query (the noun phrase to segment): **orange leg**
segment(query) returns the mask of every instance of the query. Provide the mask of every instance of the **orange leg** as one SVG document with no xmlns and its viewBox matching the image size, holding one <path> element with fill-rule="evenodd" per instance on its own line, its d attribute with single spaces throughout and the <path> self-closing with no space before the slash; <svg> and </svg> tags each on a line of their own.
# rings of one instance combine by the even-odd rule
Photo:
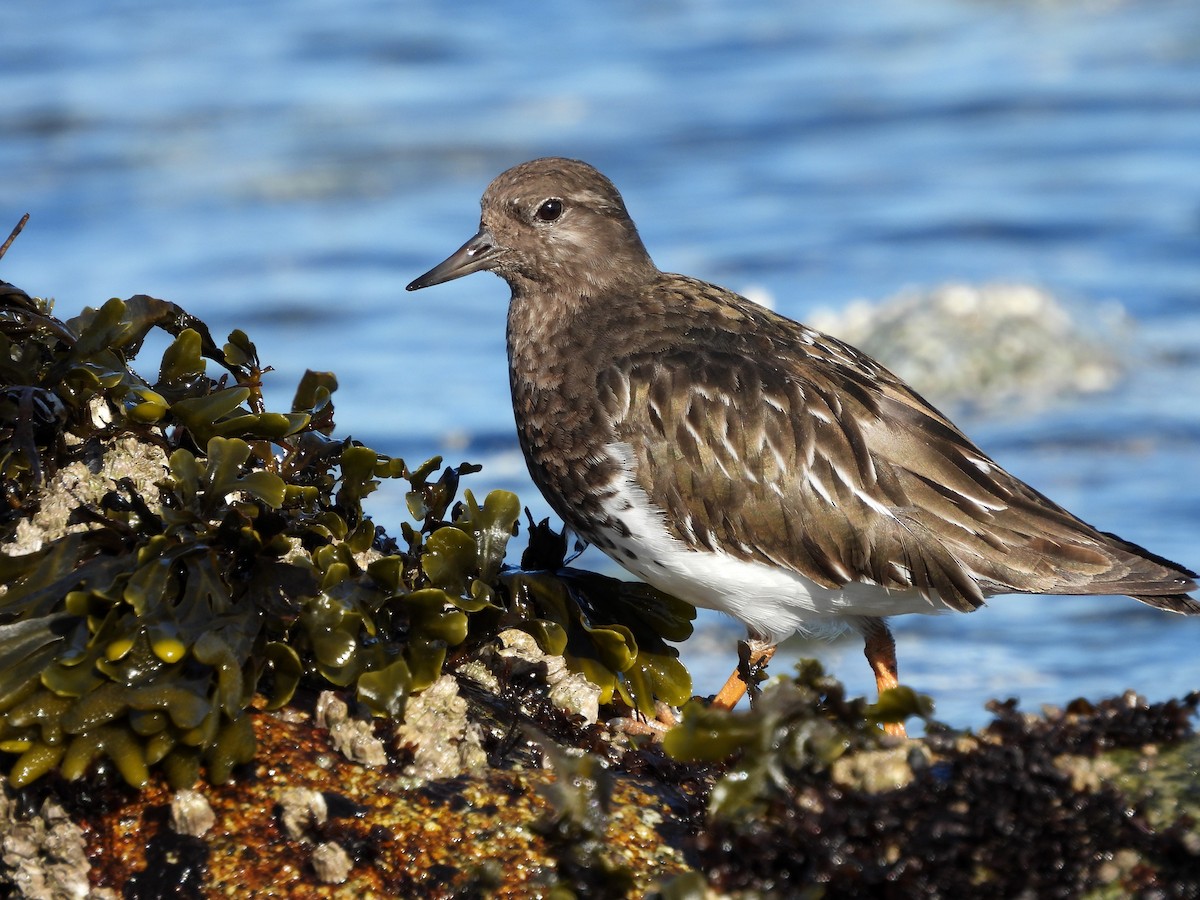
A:
<svg viewBox="0 0 1200 900">
<path fill-rule="evenodd" d="M 875 620 L 865 632 L 865 644 L 864 653 L 875 675 L 878 694 L 898 686 L 898 668 L 894 640 L 886 624 L 881 620 Z M 883 726 L 886 733 L 902 737 L 907 737 L 904 723 L 888 723 Z"/>
<path fill-rule="evenodd" d="M 776 646 L 756 640 L 739 641 L 739 665 L 713 699 L 711 706 L 721 709 L 731 710 L 751 688 L 751 683 L 755 681 L 755 675 L 763 669 L 776 652 Z M 757 691 L 751 689 L 751 701 L 752 705 Z"/>
</svg>

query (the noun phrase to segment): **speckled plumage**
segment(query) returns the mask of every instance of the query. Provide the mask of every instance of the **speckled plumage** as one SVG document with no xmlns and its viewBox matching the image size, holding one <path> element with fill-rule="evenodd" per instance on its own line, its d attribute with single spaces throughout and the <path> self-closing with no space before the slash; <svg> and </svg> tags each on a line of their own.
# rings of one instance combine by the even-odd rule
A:
<svg viewBox="0 0 1200 900">
<path fill-rule="evenodd" d="M 512 394 L 520 440 L 534 481 L 569 526 L 636 574 L 692 603 L 723 609 L 747 622 L 751 637 L 771 645 L 794 631 L 844 620 L 871 638 L 887 634 L 881 618 L 905 612 L 970 611 L 998 593 L 1124 594 L 1172 612 L 1199 613 L 1192 572 L 1081 521 L 1001 468 L 900 379 L 857 350 L 711 284 L 655 268 L 614 185 L 590 166 L 573 160 L 543 159 L 519 165 L 498 176 L 483 196 L 480 232 L 458 252 L 409 286 L 411 290 L 487 269 L 509 283 L 508 346 Z M 753 597 L 738 601 L 739 580 Z"/>
</svg>

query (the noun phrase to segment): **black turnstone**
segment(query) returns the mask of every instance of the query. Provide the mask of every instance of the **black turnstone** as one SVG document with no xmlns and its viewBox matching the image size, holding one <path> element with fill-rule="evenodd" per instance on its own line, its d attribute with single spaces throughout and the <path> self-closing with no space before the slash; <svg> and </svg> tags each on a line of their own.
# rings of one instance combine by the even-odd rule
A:
<svg viewBox="0 0 1200 900">
<path fill-rule="evenodd" d="M 896 685 L 895 646 L 885 620 L 895 614 L 974 610 L 996 594 L 1116 594 L 1176 613 L 1200 613 L 1194 572 L 1085 523 L 1000 467 L 902 380 L 856 349 L 712 284 L 656 269 L 613 183 L 580 161 L 545 157 L 499 174 L 483 194 L 480 231 L 447 259 L 407 286 L 412 291 L 488 269 L 512 288 L 506 329 L 511 391 L 519 439 L 533 480 L 568 526 L 639 578 L 694 605 L 724 611 L 747 625 L 741 666 L 714 702 L 731 707 L 745 693 L 748 668 L 765 666 L 777 643 L 793 634 L 849 625 L 861 633 L 880 692 Z"/>
</svg>

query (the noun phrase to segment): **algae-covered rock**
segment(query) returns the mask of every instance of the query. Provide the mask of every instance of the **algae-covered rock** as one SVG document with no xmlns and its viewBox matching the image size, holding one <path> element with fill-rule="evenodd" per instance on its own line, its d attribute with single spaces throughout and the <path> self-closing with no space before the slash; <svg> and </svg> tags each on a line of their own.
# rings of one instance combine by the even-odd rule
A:
<svg viewBox="0 0 1200 900">
<path fill-rule="evenodd" d="M 910 289 L 877 302 L 857 301 L 837 311 L 817 310 L 806 319 L 812 327 L 840 338 L 883 361 L 920 392 L 948 405 L 991 410 L 1038 407 L 1067 396 L 1110 390 L 1124 374 L 1120 350 L 1133 327 L 1121 305 L 1111 301 L 1083 312 L 1041 287 L 1019 283 L 964 284 L 950 283 L 926 290 Z"/>
<path fill-rule="evenodd" d="M 122 485 L 129 485 L 132 493 L 152 506 L 158 502 L 158 484 L 167 468 L 166 452 L 158 445 L 126 434 L 102 443 L 93 442 L 80 448 L 81 458 L 56 471 L 45 483 L 38 499 L 38 514 L 17 520 L 12 539 L 4 548 L 10 556 L 22 556 L 33 553 L 69 534 L 97 529 L 99 524 L 79 517 L 79 510 L 100 509 L 105 498 L 117 492 Z"/>
<path fill-rule="evenodd" d="M 55 780 L 34 785 L 77 820 L 92 884 L 127 894 L 154 874 L 160 889 L 177 883 L 202 896 L 272 890 L 290 896 L 318 896 L 333 883 L 354 896 L 494 897 L 583 896 L 827 896 L 1001 897 L 1020 896 L 1193 896 L 1200 887 L 1200 819 L 1195 786 L 1200 745 L 1189 727 L 1199 699 L 1151 705 L 1132 695 L 1033 716 L 999 704 L 994 722 L 974 736 L 928 726 L 930 737 L 902 743 L 854 716 L 860 700 L 839 698 L 836 682 L 819 677 L 830 699 L 789 717 L 750 711 L 708 717 L 714 738 L 765 730 L 774 737 L 751 752 L 752 739 L 721 763 L 683 763 L 668 757 L 658 743 L 636 745 L 565 715 L 544 700 L 545 683 L 505 697 L 462 691 L 466 720 L 476 723 L 487 764 L 449 777 L 415 780 L 403 755 L 378 768 L 355 763 L 334 750 L 328 730 L 315 721 L 315 698 L 283 710 L 250 709 L 260 751 L 254 763 L 227 784 L 206 786 L 202 794 L 219 826 L 191 839 L 167 822 L 178 798 L 158 779 L 139 792 L 103 776 L 88 784 Z M 818 719 L 830 727 L 821 740 L 841 734 L 843 751 L 835 756 L 795 745 Z M 747 783 L 750 768 L 769 772 L 740 806 L 717 802 L 726 783 Z M 795 679 L 779 679 L 764 690 L 794 696 L 818 677 L 808 667 Z M 31 827 L 30 808 L 9 812 L 16 828 Z M 399 726 L 380 721 L 385 739 L 398 745 Z"/>
<path fill-rule="evenodd" d="M 710 792 L 708 828 L 697 838 L 700 866 L 721 888 L 779 897 L 799 896 L 820 886 L 826 896 L 871 896 L 883 892 L 916 897 L 1080 896 L 1093 890 L 1123 896 L 1194 896 L 1200 889 L 1200 820 L 1194 816 L 1197 739 L 1191 730 L 1200 694 L 1152 706 L 1132 693 L 1096 704 L 1079 701 L 1039 716 L 1020 713 L 1012 702 L 992 705 L 997 718 L 977 735 L 964 735 L 927 721 L 927 738 L 901 743 L 863 728 L 862 701 L 851 701 L 812 664 L 803 664 L 795 682 L 776 682 L 764 691 L 759 711 L 731 715 L 686 709 L 684 725 L 668 736 L 668 748 L 683 758 L 701 756 L 735 736 L 741 749 Z"/>
<path fill-rule="evenodd" d="M 111 764 L 131 786 L 144 787 L 159 770 L 179 789 L 202 777 L 219 784 L 255 757 L 255 738 L 246 711 L 256 695 L 281 708 L 302 688 L 346 688 L 357 711 L 335 725 L 339 746 L 360 760 L 382 765 L 383 753 L 363 716 L 400 717 L 417 695 L 440 683 L 449 652 L 486 642 L 502 628 L 521 627 L 567 668 L 641 709 L 688 694 L 691 683 L 666 639 L 688 633 L 692 610 L 649 589 L 563 568 L 564 544 L 539 525 L 529 546 L 537 571 L 505 566 L 506 545 L 517 529 L 521 505 L 510 492 L 493 491 L 480 502 L 458 482 L 478 466 L 442 467 L 438 457 L 413 467 L 347 438 L 334 438 L 332 373 L 309 372 L 300 380 L 289 412 L 267 411 L 261 391 L 268 368 L 241 330 L 219 347 L 204 324 L 172 303 L 143 295 L 109 301 L 66 322 L 53 317 L 48 304 L 0 282 L 0 434 L 6 441 L 0 472 L 7 504 L 0 508 L 0 755 L 12 785 L 22 787 L 57 771 L 71 781 Z M 413 523 L 400 523 L 398 540 L 379 530 L 361 505 L 383 479 L 404 479 Z M 151 382 L 131 367 L 147 336 L 158 329 L 172 336 Z M 555 690 L 564 704 L 581 694 L 580 680 Z"/>
<path fill-rule="evenodd" d="M 112 301 L 63 323 L 42 302 L 0 282 L 1 476 L 7 504 L 0 509 L 0 766 L 0 893 L 27 896 L 293 896 L 550 897 L 1175 896 L 1200 894 L 1200 745 L 1191 731 L 1199 696 L 1152 706 L 1133 695 L 1031 715 L 998 703 L 993 723 L 975 735 L 952 731 L 929 719 L 929 703 L 902 687 L 869 704 L 810 662 L 765 686 L 754 709 L 729 714 L 692 701 L 662 742 L 623 725 L 687 701 L 692 686 L 671 644 L 690 634 L 691 609 L 649 588 L 566 567 L 566 537 L 530 520 L 528 549 L 517 567 L 504 559 L 521 507 L 506 491 L 478 499 L 459 485 L 477 466 L 409 465 L 334 434 L 331 373 L 306 373 L 288 413 L 266 411 L 260 385 L 268 370 L 241 331 L 219 348 L 203 324 L 169 302 L 142 296 Z M 362 504 L 384 477 L 405 480 L 410 520 L 389 537 Z M 129 364 L 153 328 L 173 337 L 150 382 Z M 924 716 L 927 738 L 907 742 L 883 734 L 881 723 Z"/>
</svg>

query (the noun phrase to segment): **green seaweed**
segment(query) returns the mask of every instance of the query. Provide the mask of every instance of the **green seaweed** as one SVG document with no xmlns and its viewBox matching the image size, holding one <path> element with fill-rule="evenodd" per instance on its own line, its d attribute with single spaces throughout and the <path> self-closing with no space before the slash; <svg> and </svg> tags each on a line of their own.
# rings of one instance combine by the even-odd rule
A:
<svg viewBox="0 0 1200 900">
<path fill-rule="evenodd" d="M 652 712 L 656 697 L 678 705 L 690 694 L 690 680 L 668 642 L 688 635 L 693 609 L 648 588 L 565 567 L 565 540 L 543 523 L 531 526 L 530 547 L 519 569 L 505 566 L 506 545 L 519 528 L 520 503 L 512 493 L 495 490 L 479 501 L 459 481 L 480 467 L 430 459 L 415 468 L 334 432 L 334 375 L 310 370 L 301 378 L 288 412 L 266 410 L 261 385 L 270 371 L 245 333 L 235 330 L 219 348 L 205 324 L 172 303 L 143 295 L 109 301 L 63 323 L 48 304 L 0 281 L 0 480 L 7 503 L 0 507 L 0 539 L 10 543 L 22 518 L 35 516 L 55 472 L 80 460 L 115 453 L 119 438 L 131 436 L 166 457 L 152 488 L 118 477 L 99 504 L 76 512 L 85 528 L 54 537 L 33 552 L 0 554 L 0 744 L 13 786 L 26 785 L 56 768 L 68 779 L 81 778 L 103 760 L 133 786 L 145 785 L 156 767 L 177 787 L 201 775 L 222 783 L 254 755 L 251 703 L 278 709 L 304 684 L 350 690 L 363 709 L 377 716 L 402 716 L 407 699 L 440 677 L 452 648 L 483 644 L 515 623 L 600 685 L 606 700 L 618 695 L 641 711 Z M 401 523 L 399 543 L 378 529 L 362 506 L 383 479 L 405 480 L 412 523 Z M 131 366 L 154 328 L 171 335 L 151 383 Z"/>
<path fill-rule="evenodd" d="M 600 685 L 603 704 L 618 695 L 627 705 L 652 718 L 656 698 L 678 707 L 691 697 L 691 679 L 670 642 L 682 641 L 690 636 L 695 608 L 644 583 L 629 582 L 565 566 L 566 541 L 544 522 L 530 525 L 530 540 L 520 568 L 501 572 L 500 579 L 511 598 L 510 605 L 517 626 L 531 634 L 547 652 L 564 654 L 568 667 Z"/>
<path fill-rule="evenodd" d="M 751 711 L 731 712 L 693 702 L 684 707 L 681 722 L 664 737 L 664 750 L 678 761 L 716 763 L 730 761 L 728 770 L 714 785 L 709 797 L 710 810 L 716 818 L 749 818 L 785 790 L 788 781 L 797 772 L 824 772 L 842 755 L 879 746 L 884 739 L 880 725 L 918 715 L 927 719 L 933 709 L 929 699 L 903 687 L 886 692 L 882 701 L 873 705 L 863 698 L 847 698 L 842 683 L 825 673 L 819 661 L 808 659 L 799 661 L 795 678 L 775 680 L 762 691 Z"/>
</svg>

